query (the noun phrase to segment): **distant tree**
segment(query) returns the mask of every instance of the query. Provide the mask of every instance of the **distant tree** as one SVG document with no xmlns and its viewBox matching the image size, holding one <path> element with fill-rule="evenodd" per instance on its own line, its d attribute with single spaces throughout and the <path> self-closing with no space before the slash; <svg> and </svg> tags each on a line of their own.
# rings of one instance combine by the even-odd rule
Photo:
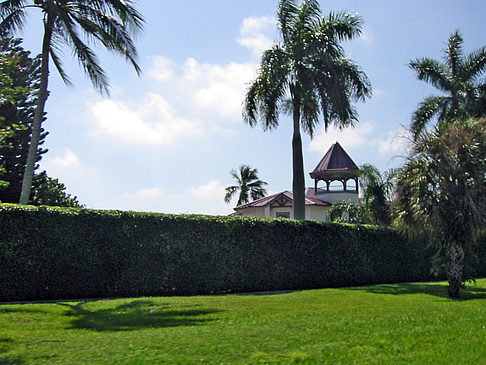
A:
<svg viewBox="0 0 486 365">
<path fill-rule="evenodd" d="M 0 190 L 0 201 L 12 203 L 19 203 L 22 181 L 25 169 L 29 146 L 40 78 L 40 59 L 30 57 L 30 53 L 22 48 L 20 39 L 3 36 L 0 40 L 0 55 L 13 64 L 7 70 L 3 70 L 2 74 L 9 79 L 12 86 L 20 91 L 12 95 L 9 99 L 0 104 L 0 127 L 8 128 L 11 132 L 0 145 L 0 166 L 5 172 L 4 177 L 9 183 L 7 188 Z M 38 147 L 36 163 L 34 170 L 38 168 L 38 163 L 46 150 Z M 41 128 L 41 134 L 39 142 L 39 147 L 43 144 L 46 134 Z"/>
<path fill-rule="evenodd" d="M 238 171 L 232 170 L 231 169 L 230 174 L 237 184 L 226 188 L 226 194 L 224 199 L 227 204 L 229 204 L 232 198 L 238 193 L 238 200 L 237 204 L 238 206 L 260 198 L 265 197 L 267 193 L 263 186 L 268 184 L 258 178 L 258 170 L 250 168 L 248 165 L 241 165 Z"/>
<path fill-rule="evenodd" d="M 296 0 L 281 0 L 278 13 L 278 29 L 283 41 L 263 53 L 257 77 L 249 87 L 244 104 L 243 116 L 245 121 L 253 127 L 257 124 L 259 115 L 264 130 L 275 128 L 280 124 L 278 119 L 280 112 L 290 111 L 293 121 L 293 136 L 292 141 L 294 217 L 301 220 L 305 219 L 305 186 L 301 132 L 301 128 L 312 137 L 320 118 L 321 112 L 325 128 L 332 124 L 342 127 L 352 126 L 357 120 L 357 112 L 350 102 L 354 99 L 363 100 L 371 95 L 371 86 L 366 76 L 355 63 L 346 58 L 340 42 L 361 35 L 361 20 L 358 16 L 344 13 L 331 13 L 323 17 L 317 0 L 306 0 L 299 4 Z"/>
<path fill-rule="evenodd" d="M 459 31 L 455 31 L 450 37 L 444 52 L 444 63 L 430 58 L 421 58 L 411 61 L 409 65 L 417 74 L 418 79 L 429 83 L 445 94 L 441 96 L 429 96 L 422 101 L 412 117 L 411 129 L 416 139 L 424 131 L 428 123 L 437 117 L 440 124 L 458 118 L 486 116 L 486 86 L 485 79 L 481 77 L 486 71 L 486 48 L 482 47 L 465 57 L 462 46 L 463 38 Z"/>
<path fill-rule="evenodd" d="M 48 177 L 46 171 L 42 171 L 41 173 L 35 175 L 31 200 L 28 204 L 37 205 L 59 206 L 64 207 L 84 207 L 79 202 L 77 196 L 72 196 L 66 192 L 66 186 L 57 179 Z"/>
<path fill-rule="evenodd" d="M 461 285 L 469 278 L 468 271 L 469 264 L 466 253 L 471 252 L 478 237 L 486 231 L 486 119 L 470 120 L 456 121 L 444 123 L 433 130 L 419 135 L 413 146 L 413 150 L 398 177 L 396 216 L 396 222 L 410 232 L 421 232 L 427 234 L 438 249 L 434 266 L 436 272 L 445 271 L 449 284 L 449 297 L 458 298 Z"/>
<path fill-rule="evenodd" d="M 390 204 L 393 198 L 394 186 L 394 182 L 396 174 L 396 170 L 392 169 L 383 173 L 382 173 L 374 166 L 370 164 L 365 164 L 360 167 L 360 185 L 363 192 L 363 197 L 361 202 L 363 223 L 367 223 L 377 225 L 391 225 Z"/>
<path fill-rule="evenodd" d="M 85 40 L 100 44 L 110 51 L 121 55 L 132 64 L 138 74 L 141 70 L 136 62 L 137 52 L 130 36 L 141 29 L 143 21 L 141 16 L 134 6 L 132 0 L 98 0 L 94 1 L 82 0 L 5 0 L 0 3 L 0 31 L 11 35 L 23 28 L 27 19 L 25 14 L 29 10 L 40 10 L 43 23 L 43 36 L 41 56 L 41 74 L 39 90 L 29 150 L 23 182 L 20 203 L 28 204 L 37 156 L 45 105 L 48 95 L 49 60 L 52 60 L 63 80 L 69 85 L 70 81 L 64 70 L 59 50 L 64 46 L 70 48 L 82 66 L 85 72 L 97 90 L 101 92 L 108 92 L 108 80 L 94 53 Z"/>
</svg>

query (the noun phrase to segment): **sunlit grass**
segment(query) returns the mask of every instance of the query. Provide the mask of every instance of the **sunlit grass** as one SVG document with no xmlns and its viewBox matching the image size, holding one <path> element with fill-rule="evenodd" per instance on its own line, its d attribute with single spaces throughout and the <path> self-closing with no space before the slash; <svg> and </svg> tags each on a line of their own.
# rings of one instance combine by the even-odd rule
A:
<svg viewBox="0 0 486 365">
<path fill-rule="evenodd" d="M 466 299 L 457 301 L 447 299 L 446 283 L 426 283 L 383 285 L 355 288 L 314 290 L 271 295 L 244 295 L 138 298 L 84 302 L 65 302 L 38 304 L 0 305 L 0 364 L 36 363 L 41 364 L 122 363 L 126 364 L 149 363 L 167 364 L 194 363 L 234 364 L 239 363 L 429 363 L 480 364 L 486 361 L 486 279 L 482 279 L 462 293 Z"/>
</svg>

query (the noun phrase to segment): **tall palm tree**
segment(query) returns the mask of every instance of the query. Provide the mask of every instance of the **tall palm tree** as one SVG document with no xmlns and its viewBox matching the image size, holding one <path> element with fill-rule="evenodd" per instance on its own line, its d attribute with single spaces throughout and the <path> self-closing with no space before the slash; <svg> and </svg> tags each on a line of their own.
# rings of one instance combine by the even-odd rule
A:
<svg viewBox="0 0 486 365">
<path fill-rule="evenodd" d="M 63 68 L 59 52 L 63 46 L 71 48 L 84 70 L 96 89 L 102 93 L 108 93 L 108 79 L 92 49 L 88 46 L 86 42 L 99 43 L 109 50 L 122 56 L 133 65 L 137 73 L 141 71 L 136 61 L 137 53 L 131 36 L 142 29 L 143 20 L 141 14 L 133 7 L 133 0 L 6 0 L 0 3 L 0 32 L 4 31 L 9 35 L 21 30 L 26 24 L 26 11 L 31 10 L 38 10 L 42 16 L 43 24 L 43 37 L 41 55 L 41 78 L 35 114 L 32 129 L 32 136 L 23 180 L 20 204 L 27 204 L 32 184 L 33 174 L 45 105 L 48 95 L 48 85 L 49 65 L 51 58 L 65 84 L 71 83 Z"/>
<path fill-rule="evenodd" d="M 413 113 L 411 127 L 414 137 L 417 138 L 425 129 L 427 124 L 437 116 L 440 125 L 443 121 L 449 121 L 459 117 L 466 117 L 471 116 L 478 117 L 486 115 L 486 82 L 481 77 L 486 71 L 486 48 L 482 47 L 465 57 L 463 50 L 463 38 L 459 31 L 455 31 L 450 37 L 444 51 L 444 63 L 430 58 L 420 58 L 411 61 L 409 65 L 416 72 L 418 79 L 429 83 L 445 94 L 440 96 L 430 96 L 421 101 L 417 110 Z"/>
<path fill-rule="evenodd" d="M 235 194 L 239 192 L 239 196 L 237 204 L 238 206 L 260 198 L 265 197 L 267 193 L 263 186 L 267 185 L 267 183 L 259 179 L 257 175 L 259 170 L 250 168 L 248 165 L 241 165 L 238 171 L 232 170 L 231 169 L 230 174 L 236 182 L 237 185 L 227 187 L 224 200 L 228 205 Z"/>
<path fill-rule="evenodd" d="M 325 128 L 332 124 L 342 127 L 351 126 L 357 121 L 357 112 L 351 104 L 352 99 L 363 100 L 371 95 L 371 86 L 366 76 L 355 63 L 345 57 L 340 41 L 357 37 L 361 31 L 361 20 L 358 16 L 344 13 L 332 13 L 322 17 L 317 0 L 305 0 L 299 5 L 296 0 L 281 0 L 278 12 L 278 27 L 282 41 L 263 53 L 258 75 L 249 87 L 244 104 L 243 118 L 251 127 L 256 126 L 258 115 L 265 130 L 276 128 L 279 122 L 278 118 L 280 113 L 289 110 L 293 120 L 292 154 L 293 166 L 293 203 L 294 217 L 301 220 L 305 219 L 305 185 L 301 133 L 301 128 L 312 137 L 316 126 L 319 122 L 321 112 Z"/>
<path fill-rule="evenodd" d="M 468 259 L 475 255 L 466 255 L 472 252 L 472 247 L 478 237 L 483 234 L 486 223 L 486 143 L 486 119 L 451 121 L 421 134 L 413 145 L 413 149 L 406 164 L 399 173 L 397 195 L 396 220 L 401 227 L 409 229 L 412 233 L 419 232 L 428 234 L 429 239 L 436 244 L 438 249 L 434 266 L 437 271 L 445 270 L 449 283 L 449 296 L 455 298 L 459 297 L 459 289 L 467 278 Z"/>
</svg>

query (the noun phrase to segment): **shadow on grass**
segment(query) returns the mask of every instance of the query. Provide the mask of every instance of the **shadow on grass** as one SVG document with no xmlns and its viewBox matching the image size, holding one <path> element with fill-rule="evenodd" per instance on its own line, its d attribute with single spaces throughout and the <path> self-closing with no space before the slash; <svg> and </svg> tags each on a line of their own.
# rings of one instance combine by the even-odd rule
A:
<svg viewBox="0 0 486 365">
<path fill-rule="evenodd" d="M 73 318 L 71 322 L 72 328 L 79 329 L 90 329 L 98 331 L 129 331 L 147 328 L 159 328 L 183 326 L 193 326 L 202 324 L 214 320 L 210 318 L 199 318 L 202 316 L 213 313 L 219 312 L 219 310 L 211 309 L 195 309 L 194 306 L 190 307 L 181 307 L 174 309 L 165 304 L 137 300 L 114 307 L 98 309 L 85 308 L 89 303 L 83 302 L 75 304 L 63 303 L 57 304 L 67 307 L 68 311 L 64 314 Z"/>
<path fill-rule="evenodd" d="M 426 294 L 444 298 L 448 298 L 447 284 L 419 283 L 403 283 L 401 284 L 384 284 L 372 286 L 347 288 L 345 289 L 354 290 L 361 290 L 376 294 L 400 295 L 407 294 Z M 486 288 L 477 287 L 473 285 L 468 285 L 465 289 L 461 289 L 460 296 L 461 294 L 461 300 L 486 299 Z"/>
<path fill-rule="evenodd" d="M 9 338 L 4 337 L 0 337 L 0 365 L 18 365 L 23 364 L 26 362 L 21 359 L 21 357 L 14 355 L 8 355 L 8 353 L 11 343 L 13 343 L 13 340 Z"/>
</svg>

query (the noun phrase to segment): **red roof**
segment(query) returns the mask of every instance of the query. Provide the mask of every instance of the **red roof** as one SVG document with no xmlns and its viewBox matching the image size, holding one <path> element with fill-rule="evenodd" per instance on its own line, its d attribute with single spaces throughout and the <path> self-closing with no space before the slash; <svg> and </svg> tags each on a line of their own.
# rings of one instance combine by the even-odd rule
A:
<svg viewBox="0 0 486 365">
<path fill-rule="evenodd" d="M 338 170 L 358 170 L 357 166 L 351 158 L 344 150 L 338 142 L 337 142 L 331 146 L 331 147 L 324 156 L 311 174 L 323 172 L 331 170 L 335 171 Z"/>
<path fill-rule="evenodd" d="M 291 203 L 293 200 L 293 193 L 289 191 L 284 191 L 279 193 L 278 193 L 256 200 L 252 202 L 235 207 L 234 209 L 237 210 L 253 207 L 264 207 L 271 204 L 276 200 L 282 197 L 287 198 Z M 331 204 L 315 198 L 315 188 L 306 188 L 305 195 L 305 206 L 330 206 Z M 324 189 L 317 189 L 318 193 L 320 191 L 324 192 Z"/>
</svg>

